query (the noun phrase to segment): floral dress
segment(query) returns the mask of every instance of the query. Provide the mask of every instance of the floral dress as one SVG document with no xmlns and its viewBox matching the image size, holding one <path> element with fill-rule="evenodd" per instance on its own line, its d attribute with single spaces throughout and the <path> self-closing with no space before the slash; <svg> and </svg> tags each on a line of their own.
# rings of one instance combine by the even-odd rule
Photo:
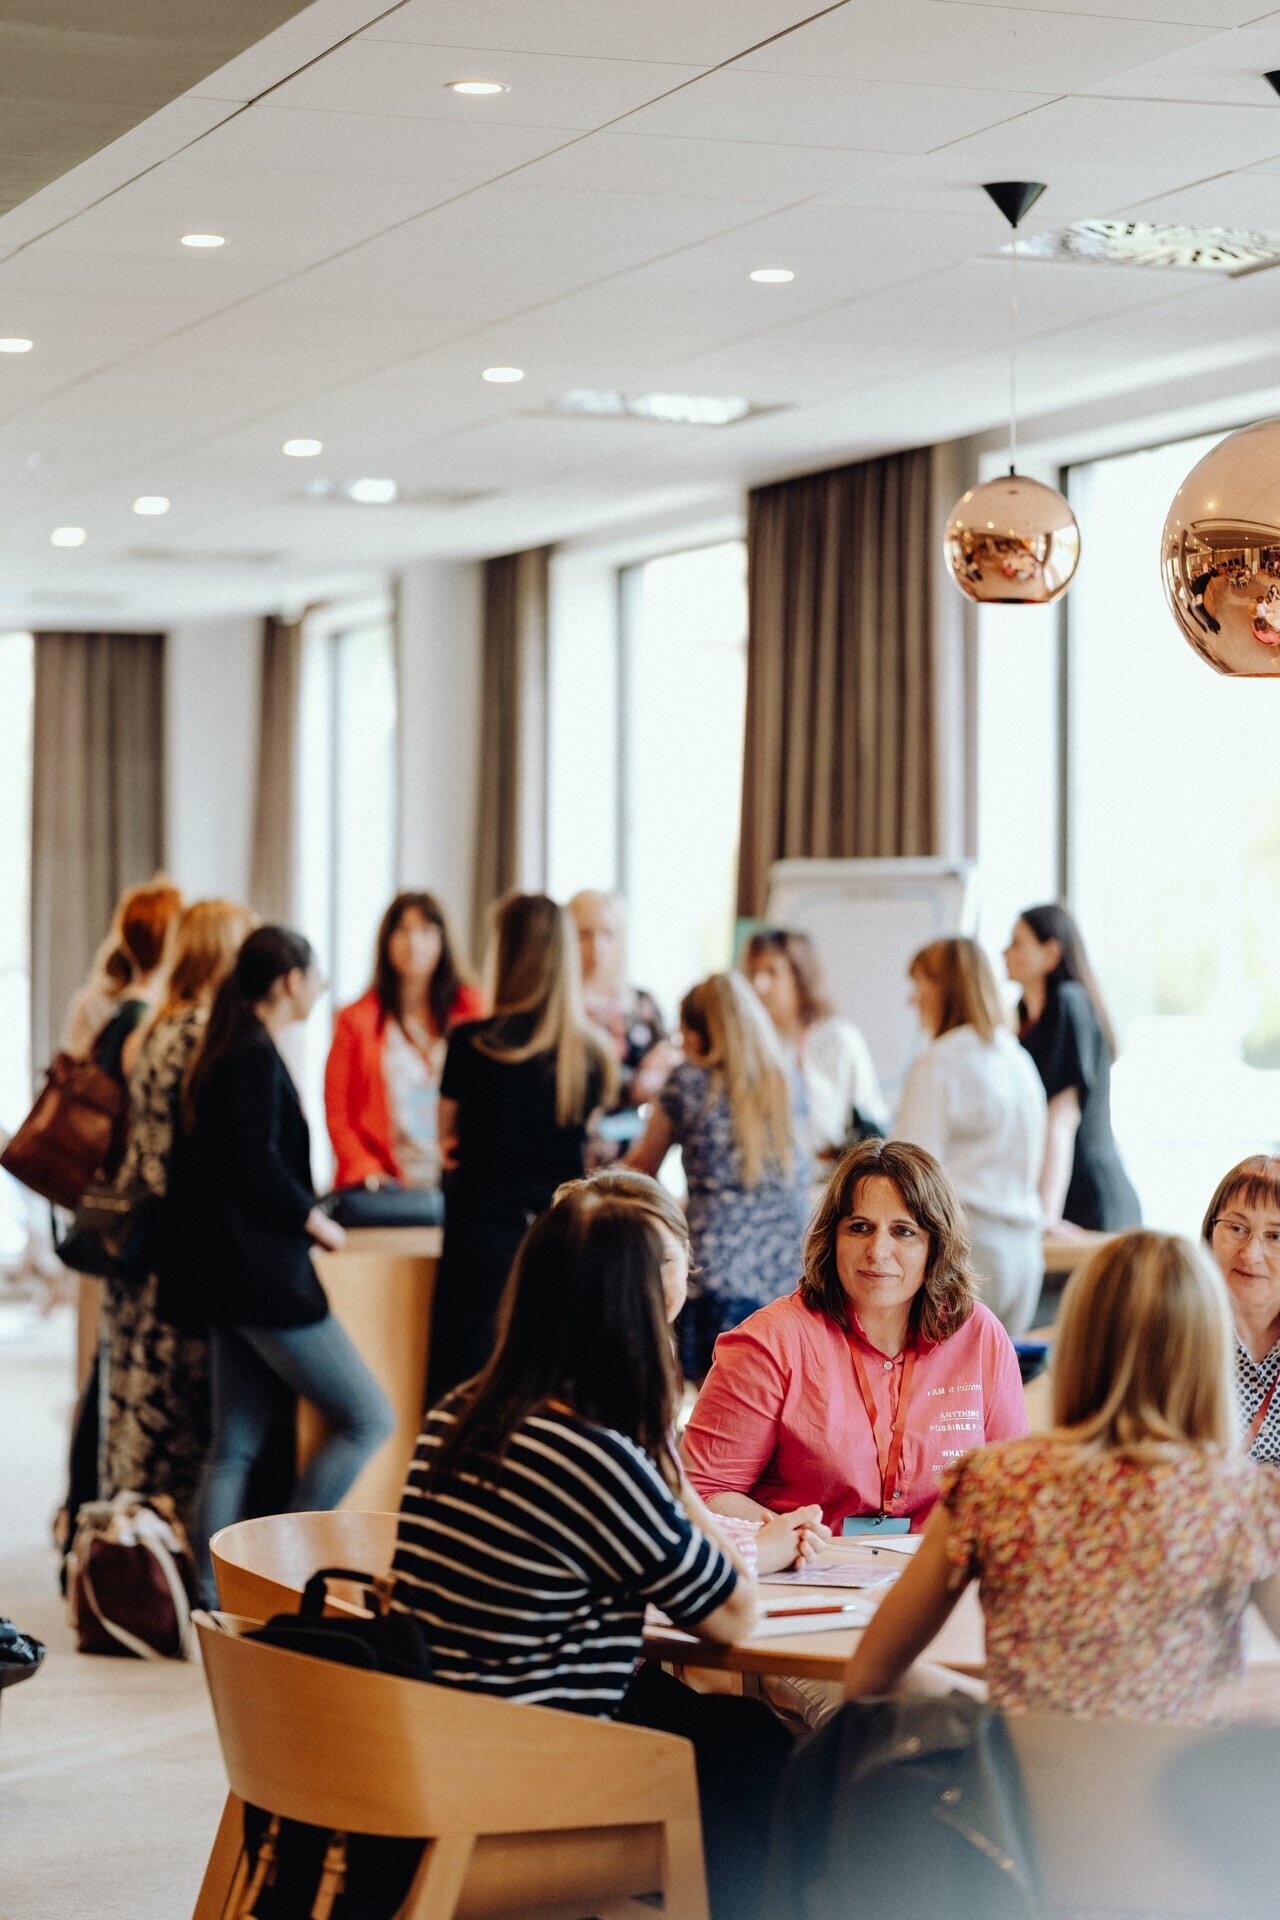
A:
<svg viewBox="0 0 1280 1920">
<path fill-rule="evenodd" d="M 985 1620 L 988 1688 L 992 1704 L 1004 1710 L 1194 1724 L 1213 1720 L 1230 1709 L 1229 1688 L 1244 1675 L 1244 1617 L 1253 1583 L 1280 1570 L 1280 1474 L 1240 1456 L 1186 1446 L 1159 1463 L 1139 1462 L 1115 1452 L 1090 1453 L 1048 1434 L 977 1449 L 943 1476 L 941 1498 L 950 1513 L 949 1553 L 954 1584 L 977 1577 Z"/>
<path fill-rule="evenodd" d="M 179 1331 L 157 1315 L 157 1278 L 151 1273 L 142 1280 L 105 1282 L 102 1330 L 100 1490 L 105 1498 L 123 1490 L 170 1495 L 185 1522 L 211 1434 L 206 1336 Z M 129 1138 L 117 1182 L 120 1191 L 141 1190 L 157 1199 L 164 1195 L 186 1072 L 198 1048 L 209 1010 L 196 1006 L 156 1022 L 145 1037 L 129 1085 Z"/>
<path fill-rule="evenodd" d="M 688 1190 L 688 1219 L 697 1286 L 680 1317 L 678 1329 L 684 1372 L 699 1380 L 710 1366 L 715 1340 L 721 1332 L 739 1325 L 750 1313 L 792 1291 L 800 1275 L 803 1238 L 810 1209 L 808 1156 L 796 1145 L 790 1172 L 768 1166 L 755 1186 L 744 1185 L 728 1100 L 711 1069 L 684 1061 L 669 1076 L 658 1097 L 681 1150 Z M 795 1121 L 803 1121 L 803 1094 L 792 1079 Z"/>
</svg>

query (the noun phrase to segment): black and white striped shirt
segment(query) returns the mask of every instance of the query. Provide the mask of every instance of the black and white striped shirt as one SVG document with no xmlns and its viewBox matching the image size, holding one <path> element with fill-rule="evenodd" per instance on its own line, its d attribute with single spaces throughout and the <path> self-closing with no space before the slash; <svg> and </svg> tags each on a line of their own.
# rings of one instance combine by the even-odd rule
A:
<svg viewBox="0 0 1280 1920">
<path fill-rule="evenodd" d="M 434 1679 L 515 1700 L 609 1717 L 623 1698 L 640 1654 L 645 1604 L 651 1601 L 682 1626 L 693 1626 L 729 1598 L 737 1573 L 720 1549 L 692 1524 L 650 1460 L 624 1435 L 555 1411 L 532 1414 L 517 1429 L 491 1481 L 467 1471 L 441 1485 L 425 1485 L 424 1466 L 455 1419 L 453 1399 L 432 1410 L 420 1435 L 401 1504 L 393 1572 L 397 1576 L 392 1605 L 419 1618 L 431 1648 Z"/>
<path fill-rule="evenodd" d="M 1236 1348 L 1236 1380 L 1246 1436 L 1265 1401 L 1269 1391 L 1280 1377 L 1280 1341 L 1275 1342 L 1261 1361 L 1255 1361 L 1238 1338 Z M 1280 1385 L 1271 1396 L 1265 1419 L 1250 1450 L 1253 1459 L 1272 1466 L 1280 1466 Z"/>
</svg>

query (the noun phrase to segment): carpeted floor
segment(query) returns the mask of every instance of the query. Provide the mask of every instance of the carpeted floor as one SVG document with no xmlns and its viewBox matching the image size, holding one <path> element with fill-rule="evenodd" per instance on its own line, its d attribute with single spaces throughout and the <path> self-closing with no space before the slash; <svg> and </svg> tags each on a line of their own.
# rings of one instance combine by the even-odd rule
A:
<svg viewBox="0 0 1280 1920">
<path fill-rule="evenodd" d="M 46 1642 L 50 1652 L 38 1676 L 0 1697 L 0 1920 L 188 1920 L 216 1825 L 225 1787 L 200 1667 L 194 1663 L 149 1663 L 77 1655 L 55 1584 L 48 1523 L 62 1491 L 65 1434 L 71 1400 L 73 1325 L 67 1309 L 45 1320 L 20 1307 L 0 1306 L 0 1611 Z"/>
</svg>

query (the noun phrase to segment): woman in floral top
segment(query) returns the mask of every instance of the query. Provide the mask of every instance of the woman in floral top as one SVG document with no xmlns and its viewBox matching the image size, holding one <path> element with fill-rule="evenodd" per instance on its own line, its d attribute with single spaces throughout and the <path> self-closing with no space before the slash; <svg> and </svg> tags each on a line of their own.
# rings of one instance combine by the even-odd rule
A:
<svg viewBox="0 0 1280 1920">
<path fill-rule="evenodd" d="M 1252 1599 L 1273 1629 L 1280 1626 L 1280 1477 L 1238 1452 L 1231 1326 L 1220 1282 L 1203 1252 L 1178 1237 L 1139 1231 L 1119 1236 L 1091 1258 L 1067 1287 L 1054 1354 L 1054 1430 L 974 1451 L 948 1472 L 921 1549 L 864 1634 L 846 1673 L 847 1696 L 891 1691 L 941 1627 L 969 1580 L 978 1579 L 986 1624 L 987 1676 L 992 1704 L 1013 1711 L 1194 1723 L 1218 1718 L 1244 1668 L 1243 1616 Z"/>
</svg>

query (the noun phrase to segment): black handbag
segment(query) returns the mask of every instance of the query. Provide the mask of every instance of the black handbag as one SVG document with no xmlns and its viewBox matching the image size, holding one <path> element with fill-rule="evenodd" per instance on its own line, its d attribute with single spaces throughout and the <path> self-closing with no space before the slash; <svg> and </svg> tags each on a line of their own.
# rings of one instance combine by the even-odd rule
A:
<svg viewBox="0 0 1280 1920">
<path fill-rule="evenodd" d="M 372 1182 L 335 1189 L 320 1202 L 323 1211 L 343 1229 L 439 1226 L 444 1221 L 444 1198 L 439 1188 L 420 1189 L 402 1187 L 394 1182 Z"/>
<path fill-rule="evenodd" d="M 308 1920 L 322 1912 L 334 1920 L 393 1920 L 404 1904 L 422 1855 L 422 1840 L 343 1833 L 286 1819 L 246 1803 L 244 1815 L 245 1850 L 252 1864 L 245 1893 L 235 1912 L 237 1920 Z M 419 1623 L 410 1615 L 384 1613 L 372 1575 L 347 1569 L 327 1567 L 308 1580 L 297 1614 L 278 1614 L 244 1637 L 288 1651 L 406 1678 L 430 1679 L 430 1654 Z M 352 1581 L 365 1587 L 373 1610 L 370 1618 L 328 1616 L 323 1613 L 328 1581 Z"/>
<path fill-rule="evenodd" d="M 0 1695 L 9 1687 L 35 1675 L 44 1659 L 46 1650 L 44 1644 L 32 1636 L 22 1633 L 9 1618 L 0 1618 Z"/>
<path fill-rule="evenodd" d="M 106 1280 L 141 1282 L 148 1272 L 157 1212 L 157 1198 L 147 1189 L 118 1190 L 109 1183 L 93 1183 L 77 1205 L 72 1226 L 60 1238 L 55 1235 L 55 1249 L 61 1262 L 71 1270 Z"/>
</svg>

